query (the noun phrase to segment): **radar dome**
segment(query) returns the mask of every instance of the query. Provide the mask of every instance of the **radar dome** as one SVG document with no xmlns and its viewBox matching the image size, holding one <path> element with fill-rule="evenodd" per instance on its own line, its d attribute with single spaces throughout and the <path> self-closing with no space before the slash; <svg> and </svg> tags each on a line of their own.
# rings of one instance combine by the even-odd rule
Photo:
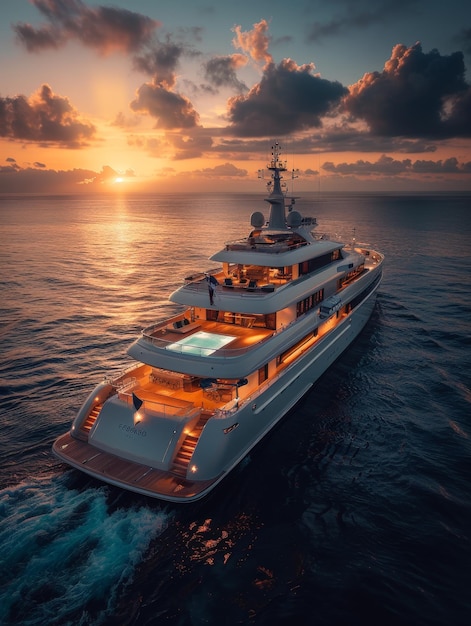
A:
<svg viewBox="0 0 471 626">
<path fill-rule="evenodd" d="M 293 211 L 288 214 L 287 218 L 287 222 L 288 226 L 293 227 L 298 227 L 300 226 L 302 222 L 302 218 L 301 214 L 297 211 Z"/>
<path fill-rule="evenodd" d="M 253 227 L 260 228 L 264 225 L 265 221 L 264 215 L 260 212 L 258 211 L 251 214 L 251 224 Z"/>
</svg>

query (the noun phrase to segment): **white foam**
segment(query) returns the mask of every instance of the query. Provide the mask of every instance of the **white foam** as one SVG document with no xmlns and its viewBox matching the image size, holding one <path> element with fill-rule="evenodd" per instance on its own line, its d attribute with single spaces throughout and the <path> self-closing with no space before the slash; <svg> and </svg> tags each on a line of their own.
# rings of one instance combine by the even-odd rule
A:
<svg viewBox="0 0 471 626">
<path fill-rule="evenodd" d="M 161 534 L 168 524 L 170 517 L 168 512 L 141 505 L 134 508 L 124 508 L 108 511 L 106 499 L 107 487 L 89 488 L 81 492 L 65 487 L 65 477 L 40 478 L 0 491 L 0 543 L 2 547 L 0 575 L 0 623 L 7 623 L 15 615 L 24 626 L 55 622 L 61 616 L 60 623 L 67 623 L 67 616 L 80 610 L 91 601 L 103 606 L 103 615 L 114 606 L 116 593 L 120 585 L 132 579 L 133 572 L 146 550 L 151 540 Z"/>
</svg>

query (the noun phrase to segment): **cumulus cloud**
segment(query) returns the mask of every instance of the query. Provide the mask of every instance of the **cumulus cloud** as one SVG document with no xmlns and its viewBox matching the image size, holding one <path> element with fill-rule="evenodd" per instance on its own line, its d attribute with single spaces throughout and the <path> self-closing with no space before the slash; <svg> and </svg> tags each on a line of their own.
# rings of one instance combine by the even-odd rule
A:
<svg viewBox="0 0 471 626">
<path fill-rule="evenodd" d="M 136 97 L 130 104 L 131 109 L 136 112 L 148 114 L 156 119 L 156 128 L 163 129 L 171 129 L 182 128 L 187 129 L 196 127 L 199 122 L 199 116 L 191 103 L 187 98 L 160 85 L 152 83 L 144 83 L 137 91 Z"/>
<path fill-rule="evenodd" d="M 396 45 L 393 49 L 391 57 L 386 63 L 383 71 L 364 74 L 362 79 L 350 87 L 350 92 L 344 102 L 347 111 L 358 119 L 364 120 L 369 126 L 373 134 L 384 136 L 398 136 L 439 138 L 471 135 L 471 89 L 465 80 L 465 68 L 462 52 L 456 52 L 444 57 L 435 49 L 428 53 L 423 52 L 420 42 L 409 48 L 401 44 Z"/>
<path fill-rule="evenodd" d="M 156 41 L 149 50 L 142 54 L 134 56 L 134 63 L 135 69 L 153 77 L 154 82 L 169 89 L 175 85 L 176 79 L 176 73 L 180 60 L 186 49 L 182 44 L 173 42 L 169 39 L 163 43 Z"/>
<path fill-rule="evenodd" d="M 243 178 L 247 177 L 248 173 L 246 169 L 238 168 L 231 163 L 223 163 L 225 164 L 218 165 L 212 168 L 204 168 L 200 170 L 196 170 L 193 175 L 209 178 L 217 177 L 218 178 Z"/>
<path fill-rule="evenodd" d="M 49 23 L 39 28 L 35 28 L 29 24 L 19 23 L 13 26 L 18 38 L 31 53 L 49 48 L 58 48 L 66 44 L 70 40 L 77 40 L 86 46 L 94 49 L 103 54 L 107 54 L 113 51 L 130 52 L 138 50 L 145 44 L 149 42 L 160 23 L 141 14 L 124 9 L 106 6 L 88 7 L 80 0 L 31 0 L 37 9 L 42 13 Z"/>
<path fill-rule="evenodd" d="M 38 91 L 28 98 L 22 95 L 12 97 L 0 98 L 0 136 L 15 140 L 20 140 L 62 147 L 75 148 L 86 146 L 95 136 L 95 128 L 90 122 L 83 120 L 67 98 L 54 94 L 49 85 L 43 84 Z"/>
<path fill-rule="evenodd" d="M 252 31 L 242 32 L 240 24 L 234 27 L 235 36 L 233 39 L 233 44 L 236 49 L 240 49 L 249 55 L 254 61 L 268 64 L 273 62 L 272 56 L 268 51 L 270 40 L 268 33 L 269 25 L 266 20 L 262 20 L 258 23 L 254 24 Z"/>
<path fill-rule="evenodd" d="M 163 129 L 188 129 L 197 127 L 199 123 L 199 116 L 189 99 L 176 91 L 177 72 L 182 56 L 196 56 L 196 52 L 183 44 L 172 41 L 168 36 L 165 42 L 156 41 L 140 54 L 134 56 L 133 60 L 135 69 L 151 76 L 151 80 L 143 84 L 137 89 L 135 99 L 129 104 L 132 110 L 141 114 L 147 114 L 156 119 L 156 128 Z"/>
<path fill-rule="evenodd" d="M 278 136 L 322 125 L 321 118 L 329 113 L 348 92 L 339 82 L 331 82 L 313 74 L 315 66 L 311 63 L 300 66 L 290 59 L 285 59 L 278 65 L 270 63 L 265 67 L 261 81 L 252 88 L 247 95 L 236 96 L 230 99 L 228 105 L 228 114 L 231 124 L 231 129 L 237 136 Z"/>
<path fill-rule="evenodd" d="M 176 71 L 183 53 L 192 57 L 196 52 L 185 45 L 171 41 L 169 35 L 165 42 L 159 42 L 155 34 L 160 22 L 135 12 L 123 9 L 105 6 L 91 7 L 87 6 L 80 0 L 31 0 L 49 23 L 37 29 L 27 24 L 16 24 L 14 28 L 20 41 L 32 52 L 48 48 L 58 48 L 70 40 L 75 40 L 103 55 L 116 51 L 131 54 L 135 69 L 152 77 L 151 81 L 143 84 L 137 91 L 135 99 L 130 103 L 130 108 L 135 112 L 149 115 L 157 119 L 156 128 L 163 129 L 192 128 L 198 125 L 199 117 L 190 100 L 176 91 Z M 115 124 L 124 125 L 130 122 L 121 115 L 116 119 Z M 197 35 L 199 31 L 194 31 L 193 36 Z"/>
<path fill-rule="evenodd" d="M 247 64 L 247 57 L 240 54 L 234 54 L 232 55 L 214 57 L 204 64 L 204 69 L 205 77 L 210 84 L 218 88 L 227 86 L 232 88 L 236 91 L 240 93 L 247 91 L 247 86 L 237 78 L 236 70 Z"/>
</svg>

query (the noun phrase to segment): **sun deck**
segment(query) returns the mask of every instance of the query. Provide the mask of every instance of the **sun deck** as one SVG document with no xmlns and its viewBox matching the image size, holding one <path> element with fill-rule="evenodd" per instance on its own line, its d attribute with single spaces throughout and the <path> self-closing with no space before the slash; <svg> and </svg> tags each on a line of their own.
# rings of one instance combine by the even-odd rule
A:
<svg viewBox="0 0 471 626">
<path fill-rule="evenodd" d="M 182 337 L 181 329 L 173 327 L 174 321 L 170 324 L 166 321 L 143 330 L 143 338 L 151 342 L 155 346 L 176 351 L 190 350 L 192 346 L 196 350 L 200 350 L 203 357 L 205 349 L 215 356 L 234 355 L 241 352 L 245 352 L 253 346 L 273 335 L 274 331 L 265 328 L 253 327 L 255 316 L 247 316 L 230 313 L 221 313 L 223 320 L 227 319 L 229 321 L 217 321 L 197 320 L 191 323 L 191 329 Z M 223 342 L 215 348 L 209 347 L 209 343 L 203 342 L 201 333 L 205 333 L 209 336 L 222 337 L 229 337 L 230 341 Z M 178 316 L 175 321 L 181 320 L 183 316 Z"/>
</svg>

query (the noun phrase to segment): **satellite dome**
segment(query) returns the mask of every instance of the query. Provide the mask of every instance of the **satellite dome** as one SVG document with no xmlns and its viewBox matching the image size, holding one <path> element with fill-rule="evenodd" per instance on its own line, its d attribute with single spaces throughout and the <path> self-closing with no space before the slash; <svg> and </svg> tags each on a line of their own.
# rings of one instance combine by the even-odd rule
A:
<svg viewBox="0 0 471 626">
<path fill-rule="evenodd" d="M 287 222 L 288 226 L 293 227 L 298 227 L 300 226 L 302 222 L 302 218 L 301 214 L 297 211 L 292 211 L 288 214 L 287 218 Z"/>
<path fill-rule="evenodd" d="M 264 225 L 265 221 L 265 217 L 264 216 L 261 212 L 257 211 L 251 214 L 251 225 L 256 228 L 260 228 Z"/>
</svg>

